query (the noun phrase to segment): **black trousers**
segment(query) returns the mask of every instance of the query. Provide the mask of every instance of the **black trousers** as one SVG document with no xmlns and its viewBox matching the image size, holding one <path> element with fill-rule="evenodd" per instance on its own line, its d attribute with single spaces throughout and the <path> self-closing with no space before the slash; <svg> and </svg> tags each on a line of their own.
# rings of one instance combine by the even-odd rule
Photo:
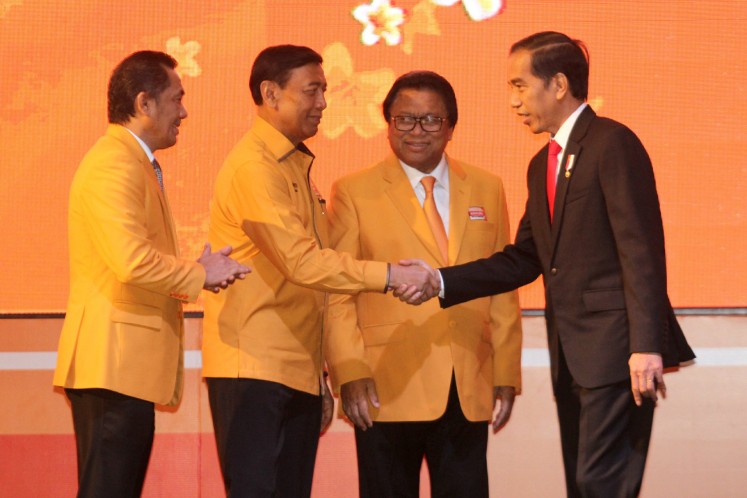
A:
<svg viewBox="0 0 747 498">
<path fill-rule="evenodd" d="M 232 378 L 206 378 L 219 458 L 225 487 L 228 498 L 301 498 L 310 496 L 316 455 L 320 433 L 322 402 L 321 396 L 308 394 L 274 382 L 254 379 Z"/>
<path fill-rule="evenodd" d="M 104 389 L 64 389 L 71 403 L 76 440 L 79 490 L 77 496 L 81 498 L 138 498 L 141 494 L 154 438 L 155 420 L 153 403 Z"/>
<path fill-rule="evenodd" d="M 587 389 L 578 385 L 571 376 L 560 347 L 558 384 L 556 393 L 567 493 L 568 497 L 599 498 L 630 498 L 638 496 L 642 482 L 651 433 L 655 403 L 646 397 L 641 408 L 634 404 L 630 380 L 598 388 Z"/>
<path fill-rule="evenodd" d="M 445 414 L 437 420 L 420 422 L 374 422 L 372 427 L 365 431 L 355 428 L 358 463 L 360 498 L 370 498 L 419 497 L 420 471 L 424 456 L 428 467 L 431 485 L 431 496 L 435 498 L 487 498 L 489 493 L 488 475 L 486 457 L 488 433 L 487 421 L 471 422 L 465 418 L 460 406 L 453 376 Z"/>
</svg>

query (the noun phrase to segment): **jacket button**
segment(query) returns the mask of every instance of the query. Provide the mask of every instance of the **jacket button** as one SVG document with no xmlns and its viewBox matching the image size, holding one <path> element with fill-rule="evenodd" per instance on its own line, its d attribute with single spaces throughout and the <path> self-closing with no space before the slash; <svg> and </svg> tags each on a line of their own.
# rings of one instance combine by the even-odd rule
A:
<svg viewBox="0 0 747 498">
<path fill-rule="evenodd" d="M 554 275 L 556 275 L 558 271 L 557 268 L 552 268 L 551 270 L 551 274 Z"/>
</svg>

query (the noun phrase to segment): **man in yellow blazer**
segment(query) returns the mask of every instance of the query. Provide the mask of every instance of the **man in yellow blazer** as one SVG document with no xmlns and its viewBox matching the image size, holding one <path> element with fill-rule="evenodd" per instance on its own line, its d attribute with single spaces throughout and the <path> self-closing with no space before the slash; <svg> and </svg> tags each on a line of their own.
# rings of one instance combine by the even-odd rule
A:
<svg viewBox="0 0 747 498">
<path fill-rule="evenodd" d="M 195 301 L 203 287 L 216 291 L 229 285 L 237 277 L 242 278 L 249 269 L 228 258 L 230 246 L 212 254 L 208 245 L 197 262 L 180 258 L 175 227 L 163 188 L 160 168 L 152 152 L 175 145 L 180 123 L 188 114 L 181 101 L 184 94 L 173 57 L 160 52 L 142 51 L 130 55 L 116 67 L 109 82 L 108 101 L 109 128 L 83 158 L 72 182 L 69 203 L 70 290 L 65 321 L 60 339 L 54 385 L 64 387 L 71 404 L 78 456 L 79 497 L 139 497 L 147 468 L 154 432 L 154 404 L 176 405 L 182 393 L 183 353 L 182 301 Z"/>
<path fill-rule="evenodd" d="M 502 400 L 492 426 L 496 432 L 509 420 L 515 394 L 520 390 L 521 323 L 516 293 L 509 293 L 443 310 L 433 301 L 416 308 L 380 295 L 330 296 L 326 357 L 335 390 L 340 389 L 342 408 L 355 426 L 360 492 L 361 497 L 418 496 L 421 461 L 426 457 L 433 496 L 488 497 L 488 481 L 486 457 L 488 429 L 497 397 Z M 361 259 L 400 260 L 412 255 L 434 266 L 451 265 L 489 255 L 509 242 L 506 204 L 501 180 L 494 175 L 456 160 L 444 154 L 458 117 L 455 93 L 446 79 L 430 71 L 414 71 L 398 78 L 384 100 L 383 109 L 393 156 L 372 167 L 344 177 L 333 186 L 330 214 L 330 236 L 333 247 Z M 435 179 L 434 186 L 427 185 L 427 176 Z M 434 203 L 437 214 L 428 213 Z"/>
</svg>

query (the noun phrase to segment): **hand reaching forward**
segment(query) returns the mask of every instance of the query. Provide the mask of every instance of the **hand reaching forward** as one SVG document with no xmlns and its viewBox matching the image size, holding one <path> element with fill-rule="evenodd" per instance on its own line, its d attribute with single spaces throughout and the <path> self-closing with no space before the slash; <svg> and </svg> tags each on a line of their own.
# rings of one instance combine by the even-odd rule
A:
<svg viewBox="0 0 747 498">
<path fill-rule="evenodd" d="M 251 269 L 228 257 L 232 251 L 232 246 L 227 246 L 216 252 L 211 252 L 211 245 L 206 242 L 203 252 L 197 262 L 201 264 L 205 269 L 206 273 L 206 279 L 203 288 L 216 293 L 232 284 L 236 278 L 244 279 L 246 275 L 251 272 Z"/>
<path fill-rule="evenodd" d="M 380 405 L 374 379 L 369 377 L 352 381 L 342 384 L 341 389 L 341 399 L 343 410 L 346 415 L 355 426 L 364 431 L 371 427 L 373 422 L 369 413 L 369 403 L 378 409 Z"/>
<path fill-rule="evenodd" d="M 428 265 L 425 261 L 418 259 L 408 259 L 399 261 L 399 265 L 392 265 L 392 276 L 396 267 L 398 271 L 413 271 L 418 270 L 421 274 L 424 270 L 427 274 L 426 282 L 422 285 L 418 285 L 415 281 L 397 281 L 390 275 L 390 286 L 394 291 L 394 296 L 409 304 L 418 305 L 438 295 L 440 291 L 441 281 L 439 273 Z"/>
</svg>

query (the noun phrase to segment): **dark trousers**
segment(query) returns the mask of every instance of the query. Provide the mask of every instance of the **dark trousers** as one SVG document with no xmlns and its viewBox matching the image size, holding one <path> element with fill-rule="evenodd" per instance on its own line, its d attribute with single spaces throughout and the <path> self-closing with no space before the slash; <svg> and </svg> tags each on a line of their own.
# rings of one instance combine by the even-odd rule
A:
<svg viewBox="0 0 747 498">
<path fill-rule="evenodd" d="M 565 362 L 561 348 L 556 398 L 560 429 L 567 493 L 568 497 L 599 498 L 627 498 L 639 496 L 649 445 L 655 404 L 646 397 L 641 407 L 635 406 L 629 380 L 600 388 L 588 389 L 579 386 L 572 378 Z"/>
<path fill-rule="evenodd" d="M 321 397 L 292 389 L 279 383 L 254 379 L 230 378 L 206 378 L 219 458 L 225 487 L 228 498 L 300 498 L 310 496 L 317 448 L 320 434 L 322 402 Z"/>
<path fill-rule="evenodd" d="M 153 403 L 104 389 L 64 389 L 71 403 L 77 451 L 78 479 L 79 488 L 77 496 L 81 498 L 135 498 L 141 495 L 154 437 L 155 419 Z"/>
<path fill-rule="evenodd" d="M 425 456 L 428 467 L 431 485 L 431 496 L 438 498 L 488 498 L 489 490 L 486 456 L 488 432 L 488 422 L 470 422 L 464 416 L 459 402 L 453 377 L 445 414 L 435 421 L 417 422 L 374 422 L 372 427 L 365 431 L 355 428 L 358 463 L 360 498 L 370 498 L 419 497 L 419 481 L 422 462 Z"/>
</svg>

